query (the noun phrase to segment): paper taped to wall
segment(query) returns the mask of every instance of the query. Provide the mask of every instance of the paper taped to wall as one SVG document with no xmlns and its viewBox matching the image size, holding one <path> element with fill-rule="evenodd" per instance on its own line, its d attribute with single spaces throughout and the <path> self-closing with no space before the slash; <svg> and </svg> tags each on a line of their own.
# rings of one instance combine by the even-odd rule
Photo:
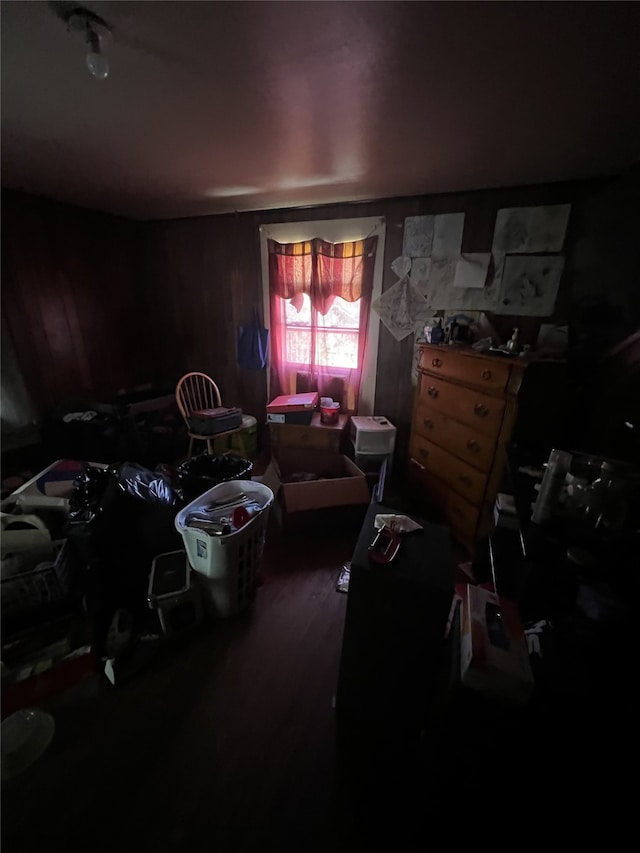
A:
<svg viewBox="0 0 640 853">
<path fill-rule="evenodd" d="M 487 274 L 491 257 L 491 253 L 471 253 L 462 255 L 456 264 L 456 269 L 453 284 L 455 288 L 483 288 L 486 282 Z"/>
<path fill-rule="evenodd" d="M 412 267 L 412 259 L 408 256 L 399 256 L 392 261 L 391 268 L 398 278 L 401 279 L 408 275 Z"/>
<path fill-rule="evenodd" d="M 432 259 L 437 260 L 442 260 L 460 257 L 465 215 L 462 211 L 461 213 L 442 214 L 435 216 L 433 232 Z"/>
<path fill-rule="evenodd" d="M 522 253 L 537 253 L 558 252 L 562 250 L 571 206 L 567 204 L 557 205 L 500 209 L 497 214 L 493 240 L 493 252 L 498 255 Z"/>
<path fill-rule="evenodd" d="M 415 258 L 412 263 L 410 277 L 411 284 L 424 296 L 427 296 L 428 285 L 431 268 L 431 257 L 425 257 L 423 258 Z"/>
<path fill-rule="evenodd" d="M 559 285 L 565 261 L 564 256 L 546 255 L 506 255 L 499 296 L 494 313 L 541 317 L 548 316 L 553 313 Z"/>
<path fill-rule="evenodd" d="M 415 332 L 416 324 L 427 319 L 431 313 L 426 300 L 411 284 L 408 278 L 403 278 L 385 292 L 372 303 L 372 307 L 378 314 L 383 323 L 398 342 L 402 340 Z"/>
<path fill-rule="evenodd" d="M 406 217 L 404 221 L 403 248 L 403 255 L 413 258 L 427 256 L 431 254 L 433 237 L 434 223 L 434 217 L 431 215 Z"/>
</svg>

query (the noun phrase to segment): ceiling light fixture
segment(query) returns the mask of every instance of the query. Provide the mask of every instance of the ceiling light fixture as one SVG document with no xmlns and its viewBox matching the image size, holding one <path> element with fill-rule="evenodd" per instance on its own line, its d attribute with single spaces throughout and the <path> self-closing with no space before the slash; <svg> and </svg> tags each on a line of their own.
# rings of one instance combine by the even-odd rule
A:
<svg viewBox="0 0 640 853">
<path fill-rule="evenodd" d="M 102 52 L 102 42 L 111 35 L 111 31 L 107 24 L 98 16 L 89 10 L 78 7 L 72 10 L 65 18 L 68 32 L 77 33 L 82 35 L 87 49 L 86 64 L 89 71 L 96 79 L 105 79 L 109 73 L 109 64 Z"/>
</svg>

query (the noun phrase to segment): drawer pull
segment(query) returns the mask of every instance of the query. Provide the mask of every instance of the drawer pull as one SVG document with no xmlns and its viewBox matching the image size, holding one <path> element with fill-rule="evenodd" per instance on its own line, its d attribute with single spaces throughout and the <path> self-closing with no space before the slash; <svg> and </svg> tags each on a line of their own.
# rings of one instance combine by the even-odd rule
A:
<svg viewBox="0 0 640 853">
<path fill-rule="evenodd" d="M 492 376 L 491 370 L 487 369 L 486 369 L 481 372 L 481 377 L 485 380 L 490 380 Z"/>
<path fill-rule="evenodd" d="M 468 449 L 474 452 L 478 452 L 480 450 L 480 446 L 477 441 L 473 439 L 468 439 L 467 444 Z"/>
<path fill-rule="evenodd" d="M 488 408 L 484 404 L 480 403 L 476 403 L 474 406 L 474 412 L 477 416 L 481 417 L 485 417 L 489 412 Z"/>
<path fill-rule="evenodd" d="M 441 359 L 437 358 L 433 358 L 432 361 L 432 366 L 437 368 L 442 366 L 442 362 Z"/>
<path fill-rule="evenodd" d="M 413 458 L 410 458 L 410 464 L 414 465 L 415 466 L 421 470 L 424 471 L 426 470 L 424 466 L 419 463 L 418 461 Z"/>
<path fill-rule="evenodd" d="M 432 420 L 428 418 L 424 418 L 423 423 L 424 427 L 430 430 L 432 429 L 434 425 Z"/>
<path fill-rule="evenodd" d="M 433 398 L 437 397 L 439 393 L 438 389 L 433 386 L 429 386 L 427 390 L 428 395 Z"/>
<path fill-rule="evenodd" d="M 459 476 L 459 479 L 462 484 L 466 486 L 471 486 L 472 482 L 471 478 L 467 475 L 464 474 Z"/>
</svg>

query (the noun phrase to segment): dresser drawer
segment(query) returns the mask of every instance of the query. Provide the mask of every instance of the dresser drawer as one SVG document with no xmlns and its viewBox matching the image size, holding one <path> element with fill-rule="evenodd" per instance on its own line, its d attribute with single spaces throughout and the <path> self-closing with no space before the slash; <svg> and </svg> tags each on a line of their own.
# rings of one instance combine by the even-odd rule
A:
<svg viewBox="0 0 640 853">
<path fill-rule="evenodd" d="M 425 438 L 435 443 L 484 472 L 488 472 L 492 466 L 496 439 L 478 431 L 465 424 L 447 417 L 433 408 L 422 399 L 418 404 L 415 415 L 414 430 Z"/>
<path fill-rule="evenodd" d="M 420 401 L 428 403 L 430 407 L 450 417 L 463 422 L 489 436 L 496 437 L 499 431 L 505 406 L 505 401 L 479 392 L 469 388 L 465 388 L 422 373 L 420 380 Z"/>
<path fill-rule="evenodd" d="M 445 515 L 445 508 L 447 495 L 450 491 L 449 486 L 441 481 L 436 477 L 420 462 L 410 456 L 408 467 L 409 478 L 419 485 L 419 495 L 443 520 Z"/>
<path fill-rule="evenodd" d="M 463 539 L 472 539 L 475 535 L 478 523 L 480 512 L 479 507 L 475 506 L 453 491 L 450 491 L 446 503 L 446 514 L 447 520 L 454 529 L 462 534 Z"/>
<path fill-rule="evenodd" d="M 484 495 L 487 479 L 486 475 L 434 444 L 426 440 L 418 434 L 414 434 L 411 441 L 409 456 L 414 463 L 423 466 L 426 472 L 433 474 L 472 503 L 481 505 Z"/>
<path fill-rule="evenodd" d="M 444 348 L 440 349 L 421 349 L 420 367 L 424 370 L 440 376 L 476 386 L 481 389 L 495 393 L 502 393 L 506 389 L 511 368 L 510 364 L 475 356 L 467 355 Z"/>
</svg>

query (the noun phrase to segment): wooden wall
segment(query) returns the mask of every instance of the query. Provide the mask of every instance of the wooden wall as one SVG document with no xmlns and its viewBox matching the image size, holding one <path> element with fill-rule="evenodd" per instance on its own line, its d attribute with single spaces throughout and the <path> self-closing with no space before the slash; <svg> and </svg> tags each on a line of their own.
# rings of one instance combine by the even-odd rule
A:
<svg viewBox="0 0 640 853">
<path fill-rule="evenodd" d="M 2 309 L 29 392 L 41 412 L 70 397 L 111 399 L 120 388 L 129 388 L 147 381 L 152 352 L 149 342 L 149 320 L 142 302 L 138 267 L 141 224 L 124 219 L 4 191 L 2 202 Z"/>
<path fill-rule="evenodd" d="M 565 322 L 585 291 L 606 301 L 612 294 L 600 272 L 620 257 L 620 245 L 612 256 L 611 241 L 635 246 L 634 226 L 624 225 L 623 237 L 615 221 L 628 218 L 630 183 L 623 177 L 620 190 L 615 180 L 571 183 L 339 204 L 312 208 L 255 212 L 144 223 L 139 223 L 9 193 L 3 195 L 3 309 L 28 386 L 40 408 L 51 406 L 70 394 L 105 395 L 146 382 L 171 386 L 185 371 L 199 369 L 212 374 L 220 384 L 224 402 L 238 404 L 261 420 L 266 402 L 266 371 L 240 371 L 236 364 L 236 328 L 249 320 L 253 306 L 263 308 L 259 232 L 261 224 L 368 216 L 385 217 L 387 227 L 383 290 L 396 283 L 389 263 L 401 253 L 404 217 L 413 215 L 465 211 L 464 252 L 490 250 L 496 213 L 501 207 L 569 202 L 573 204 L 566 245 L 567 263 L 554 318 Z M 401 449 L 408 435 L 413 395 L 411 380 L 413 338 L 398 342 L 381 325 L 379 347 L 376 408 L 398 426 Z M 640 310 L 636 297 L 625 297 L 637 276 L 628 251 L 623 274 L 617 274 L 618 300 Z M 521 319 L 516 323 L 535 340 L 538 323 Z M 506 336 L 513 325 L 511 318 L 494 318 Z M 620 214 L 619 198 L 628 199 Z M 604 264 L 593 259 L 594 250 Z"/>
<path fill-rule="evenodd" d="M 592 185 L 568 183 L 553 185 L 340 204 L 312 208 L 257 212 L 150 223 L 146 231 L 146 288 L 153 305 L 154 325 L 161 330 L 166 344 L 157 354 L 158 366 L 164 379 L 174 378 L 189 369 L 203 369 L 219 379 L 225 400 L 238 402 L 261 420 L 266 402 L 266 372 L 239 371 L 235 361 L 235 336 L 237 323 L 248 321 L 253 304 L 262 309 L 262 291 L 259 228 L 262 224 L 326 219 L 382 216 L 387 220 L 383 291 L 398 280 L 390 268 L 391 261 L 401 253 L 404 218 L 413 215 L 462 211 L 466 212 L 463 251 L 490 251 L 497 209 L 503 207 L 580 201 Z M 385 414 L 398 428 L 401 448 L 408 438 L 414 389 L 411 383 L 413 336 L 399 343 L 381 324 L 375 411 Z M 517 324 L 536 338 L 538 323 L 521 319 Z M 510 318 L 498 318 L 498 324 L 510 335 L 512 323 Z M 563 280 L 563 294 L 570 290 L 570 269 Z M 564 313 L 565 296 L 559 300 L 559 314 Z"/>
</svg>

